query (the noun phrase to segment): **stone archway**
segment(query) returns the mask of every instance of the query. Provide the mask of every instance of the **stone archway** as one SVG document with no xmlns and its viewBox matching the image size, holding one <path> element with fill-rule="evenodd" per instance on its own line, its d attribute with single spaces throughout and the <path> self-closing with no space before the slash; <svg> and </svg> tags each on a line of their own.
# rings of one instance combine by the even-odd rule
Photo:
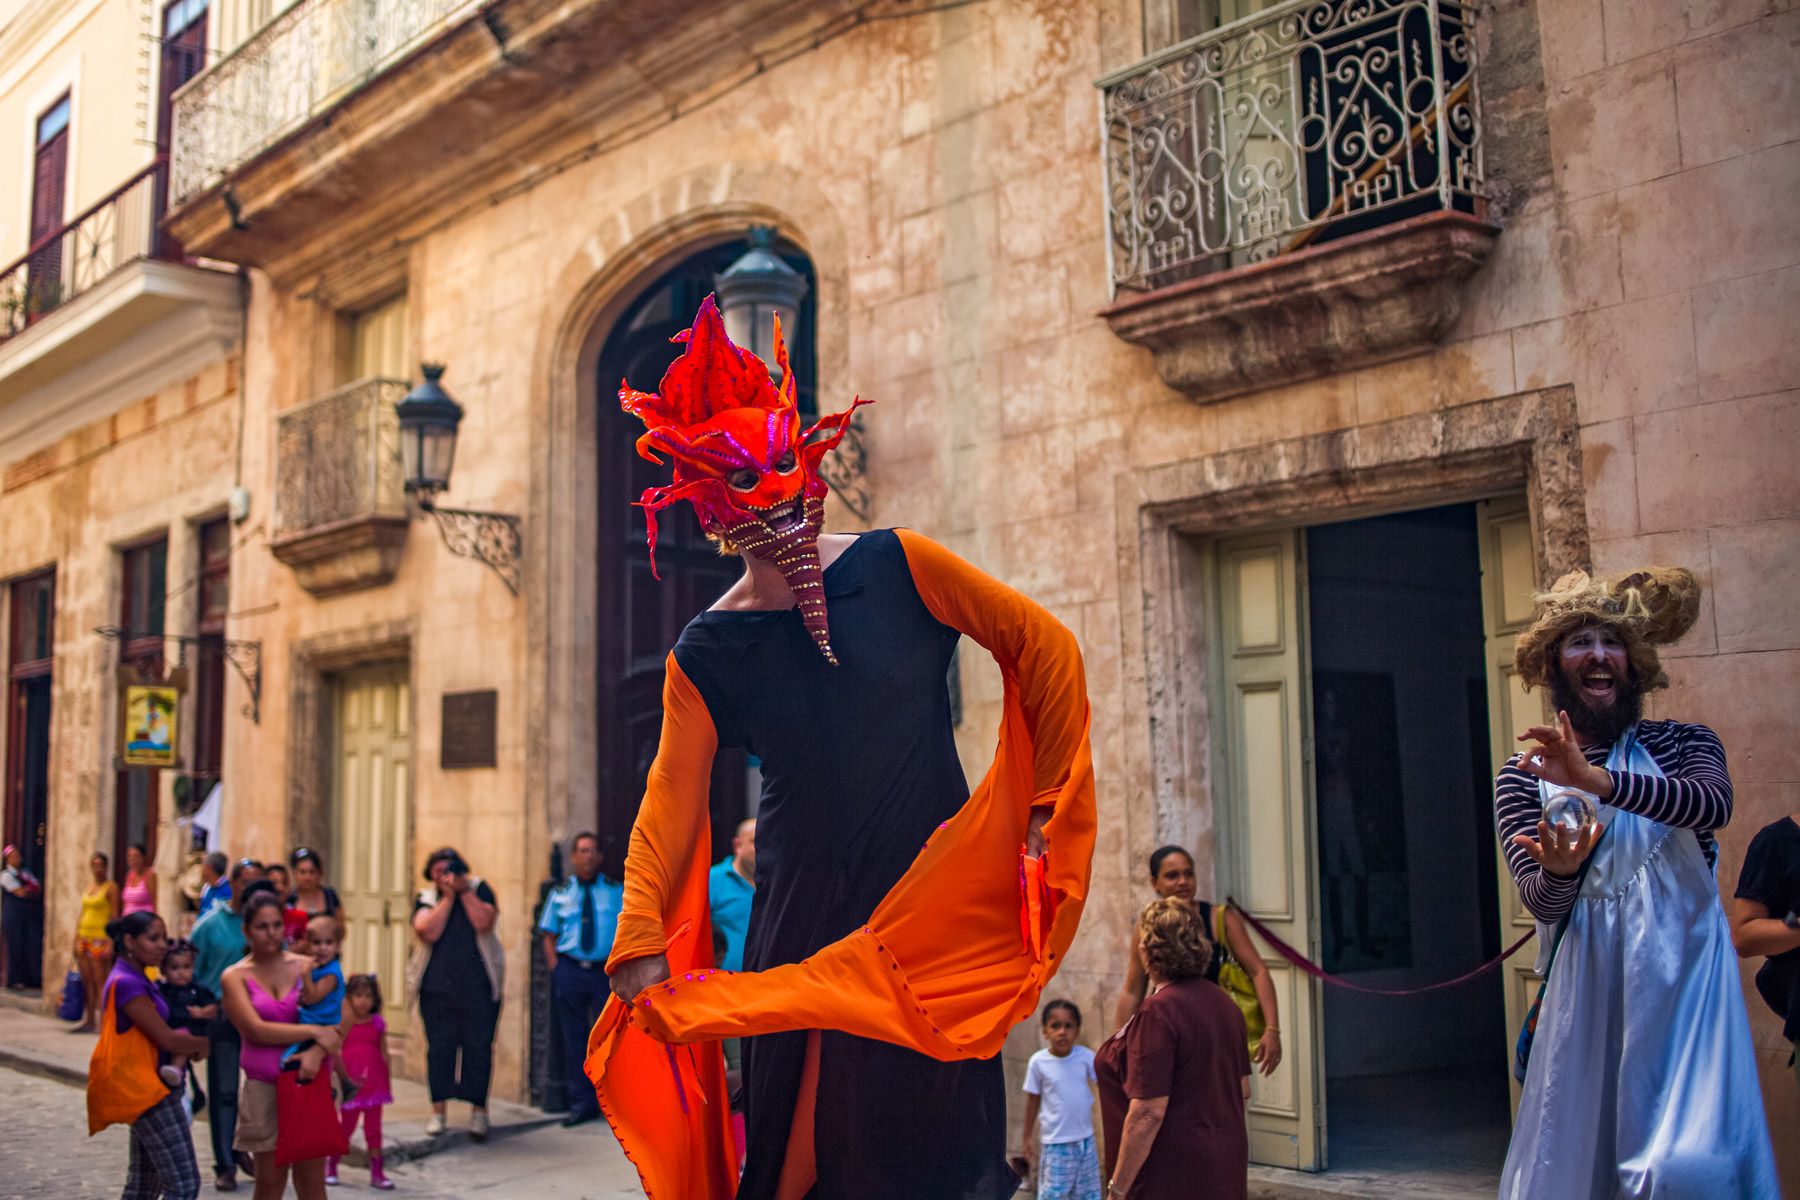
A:
<svg viewBox="0 0 1800 1200">
<path fill-rule="evenodd" d="M 570 297 L 555 323 L 547 323 L 535 351 L 530 416 L 532 434 L 530 511 L 542 517 L 527 524 L 525 551 L 529 576 L 538 583 L 527 592 L 527 677 L 529 746 L 526 801 L 533 861 L 546 862 L 549 846 L 595 810 L 596 710 L 591 668 L 596 652 L 597 573 L 594 568 L 597 439 L 595 370 L 607 331 L 644 284 L 696 249 L 737 238 L 752 224 L 767 224 L 811 257 L 817 291 L 816 354 L 823 412 L 838 406 L 849 355 L 848 248 L 837 209 L 803 173 L 777 164 L 719 163 L 672 176 L 603 218 L 556 278 L 551 294 Z"/>
</svg>

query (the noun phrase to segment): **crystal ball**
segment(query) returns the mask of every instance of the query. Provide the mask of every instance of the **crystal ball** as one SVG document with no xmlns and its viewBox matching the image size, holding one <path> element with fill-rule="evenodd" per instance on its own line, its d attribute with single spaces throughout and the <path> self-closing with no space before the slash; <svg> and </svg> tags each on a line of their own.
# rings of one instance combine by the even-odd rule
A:
<svg viewBox="0 0 1800 1200">
<path fill-rule="evenodd" d="M 1549 793 L 1543 806 L 1543 819 L 1551 826 L 1572 838 L 1591 828 L 1598 820 L 1597 798 L 1580 789 L 1552 785 L 1547 789 Z"/>
</svg>

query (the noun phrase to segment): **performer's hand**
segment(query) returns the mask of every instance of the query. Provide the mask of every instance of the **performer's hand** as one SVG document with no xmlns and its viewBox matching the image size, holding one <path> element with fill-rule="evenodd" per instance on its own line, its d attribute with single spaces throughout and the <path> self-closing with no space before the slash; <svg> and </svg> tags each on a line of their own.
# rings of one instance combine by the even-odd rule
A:
<svg viewBox="0 0 1800 1200">
<path fill-rule="evenodd" d="M 1267 1028 L 1259 1040 L 1256 1048 L 1251 1057 L 1254 1062 L 1259 1065 L 1262 1074 L 1266 1077 L 1272 1075 L 1282 1060 L 1283 1055 L 1279 1029 Z"/>
<path fill-rule="evenodd" d="M 646 988 L 666 980 L 671 976 L 667 957 L 661 953 L 630 960 L 622 964 L 609 975 L 609 984 L 613 993 L 628 1005 Z"/>
<path fill-rule="evenodd" d="M 1581 789 L 1604 800 L 1612 794 L 1611 777 L 1606 771 L 1587 762 L 1576 739 L 1567 712 L 1558 712 L 1556 727 L 1534 726 L 1518 736 L 1520 742 L 1533 742 L 1523 753 L 1519 763 L 1520 769 L 1553 784 Z"/>
<path fill-rule="evenodd" d="M 1582 863 L 1591 852 L 1602 828 L 1598 822 L 1589 825 L 1574 835 L 1561 828 L 1551 826 L 1541 819 L 1537 826 L 1538 840 L 1534 842 L 1527 834 L 1514 835 L 1513 843 L 1520 846 L 1548 873 L 1565 878 L 1574 876 Z"/>
<path fill-rule="evenodd" d="M 1042 830 L 1052 815 L 1052 809 L 1045 807 L 1031 809 L 1026 839 L 1026 853 L 1034 857 L 1041 856 L 1048 847 Z"/>
</svg>

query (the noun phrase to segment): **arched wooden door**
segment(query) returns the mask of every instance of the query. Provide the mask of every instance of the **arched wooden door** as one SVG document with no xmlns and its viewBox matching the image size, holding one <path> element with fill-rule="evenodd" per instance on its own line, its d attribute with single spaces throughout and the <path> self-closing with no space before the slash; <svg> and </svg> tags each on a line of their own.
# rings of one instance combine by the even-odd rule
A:
<svg viewBox="0 0 1800 1200">
<path fill-rule="evenodd" d="M 688 621 L 713 603 L 742 571 L 736 558 L 721 557 L 686 505 L 667 510 L 660 516 L 657 558 L 660 581 L 652 577 L 645 541 L 645 517 L 634 503 L 646 488 L 669 482 L 669 468 L 641 460 L 633 447 L 644 426 L 619 409 L 616 398 L 622 378 L 641 390 L 655 391 L 665 369 L 683 349 L 669 338 L 689 326 L 703 298 L 713 290 L 713 279 L 749 247 L 741 240 L 695 253 L 651 284 L 623 313 L 604 344 L 597 368 L 598 422 L 598 657 L 596 674 L 598 734 L 596 823 L 608 872 L 619 872 L 660 732 L 664 660 Z M 742 752 L 721 752 L 715 764 L 711 807 L 715 859 L 724 853 L 734 828 L 756 802 L 746 793 L 749 767 Z M 814 394 L 813 289 L 809 286 L 789 348 L 804 409 Z M 778 246 L 786 260 L 812 282 L 812 264 L 791 245 Z"/>
</svg>

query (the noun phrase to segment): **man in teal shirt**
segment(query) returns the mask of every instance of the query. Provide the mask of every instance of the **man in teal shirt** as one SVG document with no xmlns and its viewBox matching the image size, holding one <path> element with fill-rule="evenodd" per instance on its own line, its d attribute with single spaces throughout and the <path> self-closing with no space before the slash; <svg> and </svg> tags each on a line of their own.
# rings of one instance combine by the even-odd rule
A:
<svg viewBox="0 0 1800 1200">
<path fill-rule="evenodd" d="M 715 945 L 724 942 L 718 965 L 729 971 L 742 971 L 745 945 L 754 889 L 756 820 L 748 819 L 739 824 L 732 843 L 733 853 L 716 864 L 709 873 L 708 893 Z"/>
<path fill-rule="evenodd" d="M 732 971 L 741 971 L 754 890 L 756 821 L 748 818 L 739 824 L 732 842 L 732 854 L 722 860 L 709 871 L 708 889 L 715 953 L 720 967 Z M 741 1068 L 741 1039 L 729 1038 L 722 1042 L 734 1094 L 736 1090 L 735 1075 Z"/>
<path fill-rule="evenodd" d="M 211 1022 L 208 1031 L 210 1046 L 207 1058 L 207 1105 L 216 1186 L 221 1190 L 235 1189 L 238 1164 L 233 1148 L 237 1120 L 240 1038 L 234 1026 L 222 1013 Z M 213 909 L 196 922 L 188 938 L 195 946 L 195 982 L 219 995 L 221 972 L 246 955 L 246 945 L 239 911 L 248 887 L 262 878 L 262 865 L 251 859 L 240 859 L 230 870 L 231 900 Z"/>
</svg>

